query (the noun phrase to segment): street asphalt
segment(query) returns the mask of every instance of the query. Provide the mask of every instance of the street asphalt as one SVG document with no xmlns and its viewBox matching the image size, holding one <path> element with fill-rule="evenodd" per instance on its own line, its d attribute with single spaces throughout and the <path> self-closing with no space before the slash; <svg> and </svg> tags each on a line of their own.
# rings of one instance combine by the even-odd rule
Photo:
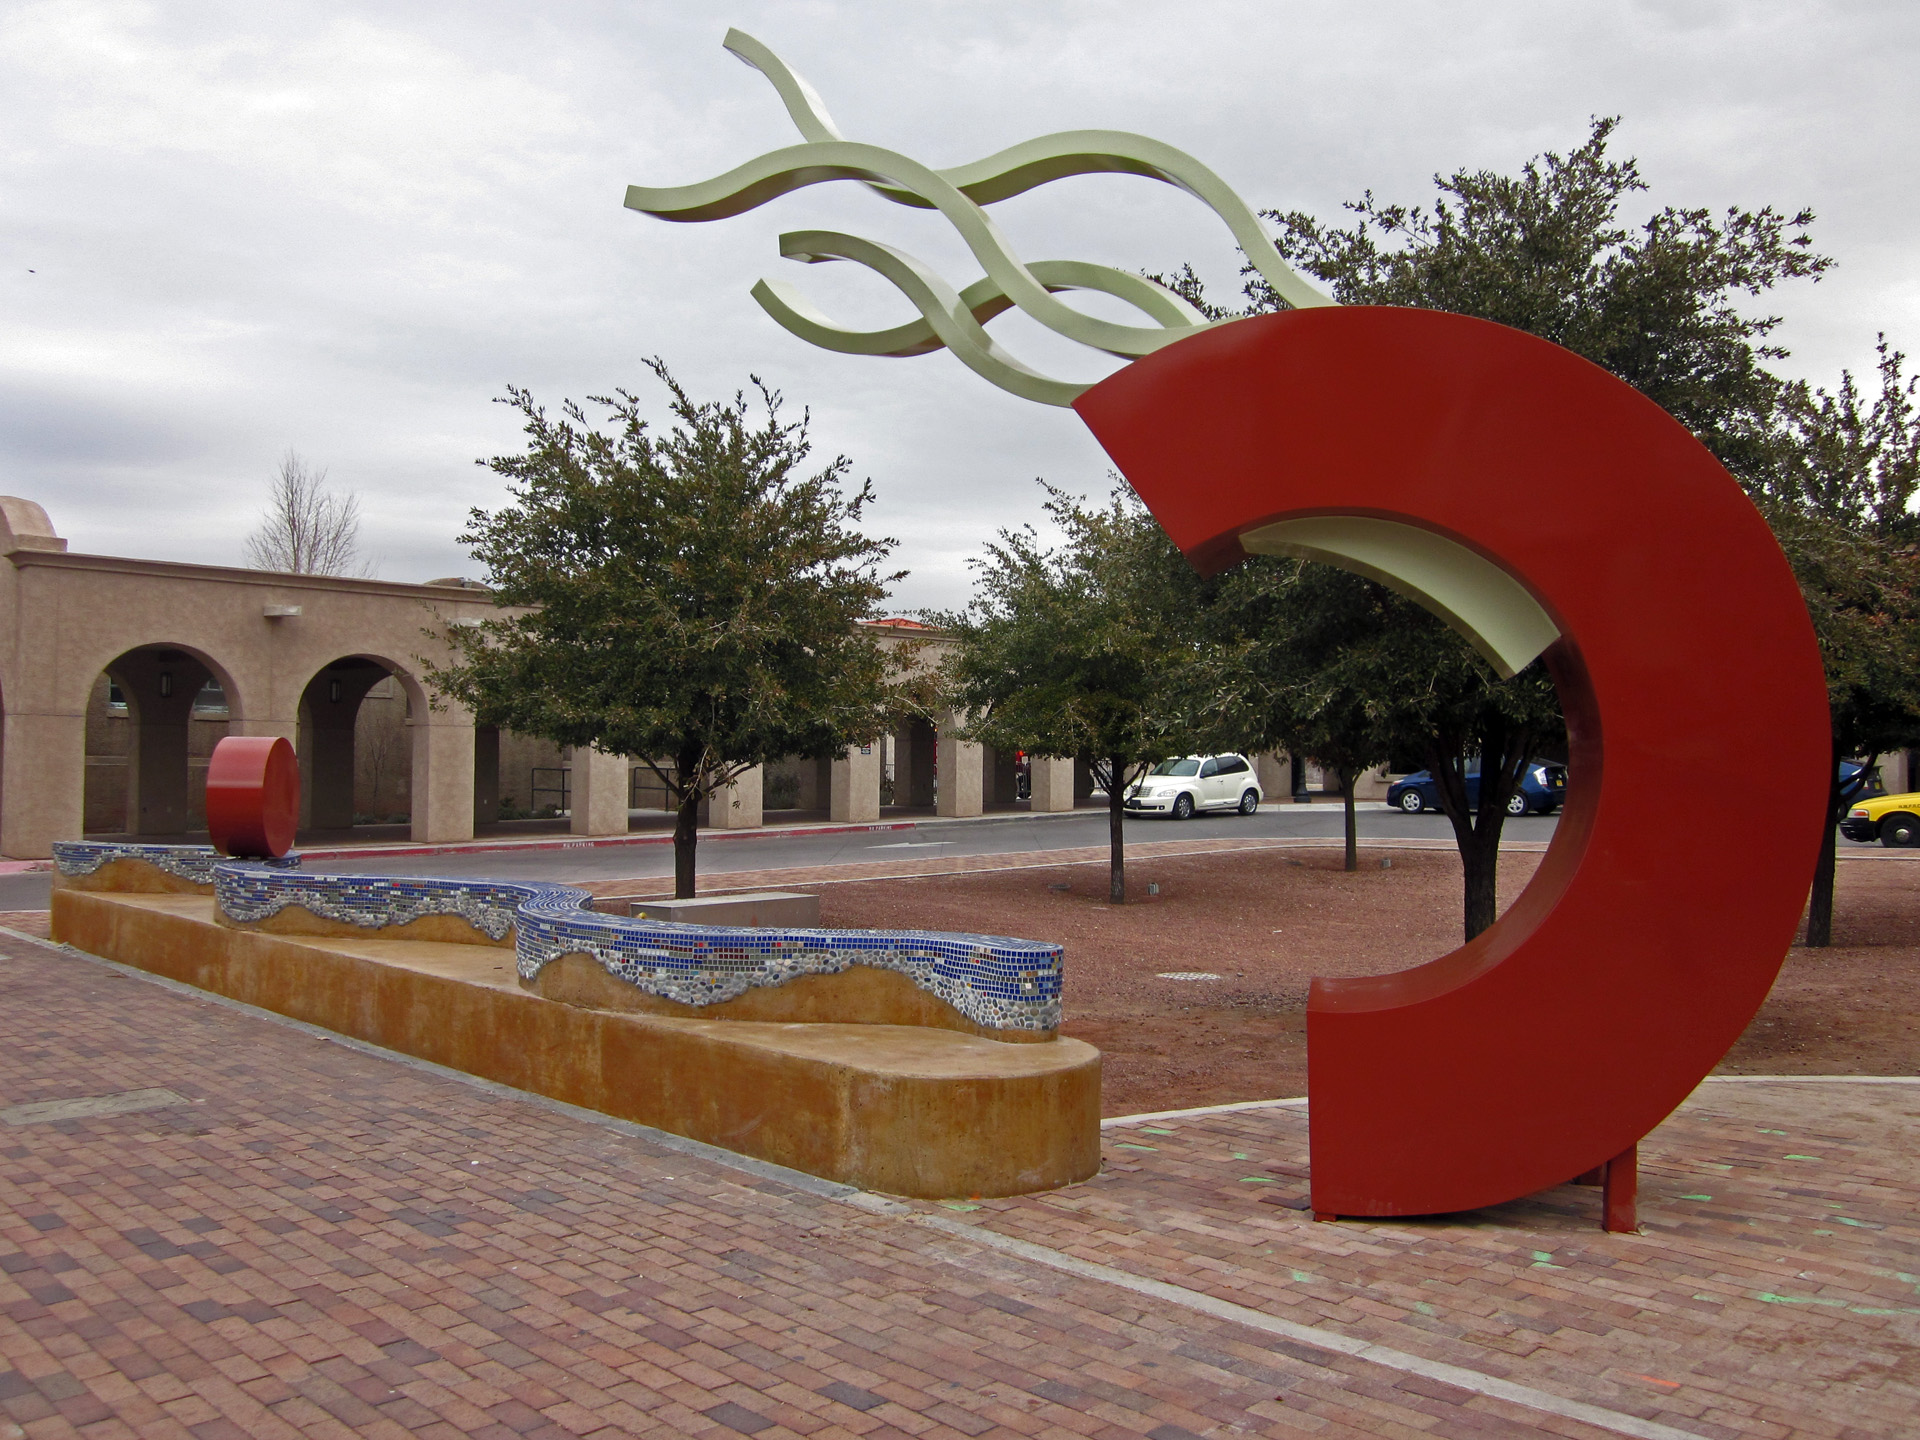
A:
<svg viewBox="0 0 1920 1440">
<path fill-rule="evenodd" d="M 1083 810 L 1066 815 L 1005 814 L 966 820 L 919 819 L 908 828 L 852 828 L 821 833 L 702 833 L 698 866 L 704 880 L 731 872 L 997 854 L 1017 855 L 1105 845 L 1108 821 L 1105 811 Z M 653 878 L 673 873 L 672 845 L 652 843 L 570 848 L 480 849 L 433 855 L 381 855 L 311 860 L 306 868 L 320 872 L 550 880 L 560 882 Z M 1132 839 L 1321 838 L 1337 843 L 1342 833 L 1341 808 L 1335 804 L 1265 804 L 1256 815 L 1199 816 L 1186 822 L 1130 817 L 1126 833 Z M 1445 840 L 1452 836 L 1446 820 L 1437 814 L 1407 816 L 1377 803 L 1359 807 L 1358 818 L 1361 839 L 1414 838 Z M 52 877 L 42 871 L 0 874 L 0 910 L 46 909 Z M 1509 839 L 1541 841 L 1551 837 L 1556 821 L 1543 816 L 1509 821 L 1505 834 Z"/>
<path fill-rule="evenodd" d="M 908 829 L 855 829 L 809 834 L 702 835 L 698 860 L 701 877 L 711 880 L 729 872 L 997 854 L 1024 855 L 1106 844 L 1108 819 L 1104 811 L 1082 810 L 1069 815 L 1006 815 L 960 821 L 927 819 Z M 673 850 L 668 844 L 452 854 L 383 859 L 377 857 L 317 860 L 309 868 L 332 873 L 381 873 L 547 880 L 566 882 L 659 877 L 673 873 Z M 1130 839 L 1321 838 L 1336 842 L 1342 834 L 1342 812 L 1338 805 L 1272 804 L 1252 816 L 1205 816 L 1182 822 L 1145 818 L 1127 821 Z M 1451 829 L 1442 815 L 1407 816 L 1378 805 L 1358 811 L 1361 840 L 1394 838 L 1451 839 Z M 1556 821 L 1545 816 L 1509 821 L 1504 835 L 1513 840 L 1544 841 L 1552 835 Z"/>
<path fill-rule="evenodd" d="M 1082 809 L 1069 815 L 1030 816 L 1020 812 L 965 820 L 919 819 L 900 829 L 898 824 L 808 833 L 702 832 L 698 865 L 703 880 L 715 880 L 731 872 L 987 855 L 1027 855 L 1106 844 L 1107 813 Z M 477 849 L 432 855 L 382 855 L 312 860 L 307 867 L 318 872 L 467 877 L 577 882 L 655 878 L 673 873 L 672 845 L 648 843 L 516 849 Z M 1255 815 L 1200 816 L 1185 822 L 1142 817 L 1127 820 L 1127 836 L 1133 840 L 1318 839 L 1337 844 L 1343 831 L 1339 805 L 1281 803 L 1264 804 Z M 1451 841 L 1451 827 L 1439 814 L 1405 815 L 1376 802 L 1358 809 L 1361 842 L 1406 839 Z M 44 870 L 0 874 L 0 911 L 47 909 L 52 877 Z M 1502 837 L 1507 841 L 1542 842 L 1552 837 L 1557 823 L 1551 816 L 1508 820 Z M 1841 839 L 1840 850 L 1879 850 Z"/>
</svg>

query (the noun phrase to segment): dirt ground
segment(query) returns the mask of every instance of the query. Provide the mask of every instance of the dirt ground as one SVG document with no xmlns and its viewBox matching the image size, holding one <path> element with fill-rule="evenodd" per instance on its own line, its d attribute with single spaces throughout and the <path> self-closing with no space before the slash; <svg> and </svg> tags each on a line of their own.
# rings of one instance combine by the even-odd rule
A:
<svg viewBox="0 0 1920 1440">
<path fill-rule="evenodd" d="M 1417 965 L 1457 946 L 1460 934 L 1460 867 L 1450 851 L 1362 850 L 1360 871 L 1345 874 L 1337 851 L 1271 849 L 1138 861 L 1129 866 L 1129 906 L 1107 904 L 1105 867 L 1087 865 L 822 885 L 823 925 L 951 929 L 1053 940 L 1066 946 L 1065 1033 L 1093 1042 L 1106 1054 L 1104 1111 L 1110 1115 L 1306 1094 L 1305 1005 L 1309 977 L 1381 973 Z M 1920 860 L 1876 857 L 1842 861 L 1837 889 L 1835 945 L 1821 952 L 1795 946 L 1765 1007 L 1719 1069 L 1722 1074 L 1915 1074 L 1920 1067 Z M 1503 856 L 1500 889 L 1503 905 L 1519 892 L 1539 861 L 1537 853 Z M 1218 979 L 1164 979 L 1199 972 Z"/>
</svg>

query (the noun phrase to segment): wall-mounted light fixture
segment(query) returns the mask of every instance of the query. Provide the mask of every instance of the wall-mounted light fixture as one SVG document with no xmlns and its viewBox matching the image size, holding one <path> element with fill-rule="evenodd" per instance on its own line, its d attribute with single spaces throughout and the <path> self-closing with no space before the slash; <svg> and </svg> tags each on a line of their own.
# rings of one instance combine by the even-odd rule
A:
<svg viewBox="0 0 1920 1440">
<path fill-rule="evenodd" d="M 163 698 L 169 698 L 173 692 L 173 676 L 171 671 L 161 671 L 158 678 L 158 694 Z"/>
<path fill-rule="evenodd" d="M 342 699 L 342 687 L 339 678 L 331 678 L 328 684 L 328 697 L 330 702 L 337 703 Z"/>
</svg>

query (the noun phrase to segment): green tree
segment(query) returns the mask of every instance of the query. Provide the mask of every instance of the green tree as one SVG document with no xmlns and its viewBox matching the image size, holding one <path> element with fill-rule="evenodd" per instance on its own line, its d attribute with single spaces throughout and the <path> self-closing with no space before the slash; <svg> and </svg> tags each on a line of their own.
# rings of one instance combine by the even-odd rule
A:
<svg viewBox="0 0 1920 1440">
<path fill-rule="evenodd" d="M 1773 453 L 1775 462 L 1758 487 L 1758 498 L 1797 575 L 1820 643 L 1828 688 L 1833 737 L 1827 820 L 1816 865 L 1808 914 L 1807 945 L 1818 948 L 1831 944 L 1837 822 L 1865 788 L 1880 754 L 1920 744 L 1920 558 L 1915 547 L 1920 525 L 1911 505 L 1920 482 L 1920 420 L 1914 398 L 1920 379 L 1904 377 L 1904 356 L 1878 341 L 1879 390 L 1869 397 L 1847 371 L 1833 393 L 1797 382 L 1783 392 Z M 1840 761 L 1860 757 L 1864 768 L 1850 781 L 1841 780 Z"/>
<path fill-rule="evenodd" d="M 613 423 L 603 432 L 572 401 L 553 419 L 521 388 L 502 398 L 523 416 L 527 451 L 482 462 L 508 481 L 512 503 L 496 511 L 473 510 L 462 542 L 485 564 L 497 605 L 521 611 L 449 633 L 458 661 L 431 674 L 438 689 L 472 706 L 479 720 L 567 745 L 638 757 L 656 772 L 675 802 L 675 895 L 694 895 L 699 804 L 747 768 L 784 755 L 826 756 L 884 731 L 891 698 L 885 654 L 857 622 L 872 617 L 899 575 L 880 572 L 896 541 L 868 537 L 857 529 L 871 485 L 848 491 L 844 456 L 807 475 L 807 420 L 783 421 L 780 397 L 755 381 L 756 397 L 696 404 L 658 358 L 647 363 L 668 391 L 671 429 L 653 431 L 635 394 L 590 398 Z"/>
<path fill-rule="evenodd" d="M 1273 751 L 1311 758 L 1336 776 L 1343 799 L 1346 871 L 1359 868 L 1354 788 L 1361 773 L 1391 758 L 1391 741 L 1367 656 L 1380 637 L 1380 589 L 1345 572 L 1288 559 L 1256 555 L 1221 579 L 1206 615 L 1209 642 L 1195 665 L 1195 682 L 1186 687 L 1196 726 L 1206 726 L 1207 748 Z"/>
<path fill-rule="evenodd" d="M 967 713 L 966 738 L 1043 757 L 1085 757 L 1109 800 L 1110 902 L 1125 903 L 1123 792 L 1149 764 L 1191 748 L 1191 737 L 1177 721 L 1179 692 L 1197 645 L 1195 627 L 1203 584 L 1130 490 L 1117 486 L 1108 505 L 1094 509 L 1046 482 L 1045 510 L 1065 536 L 1062 545 L 1044 546 L 1033 527 L 1002 531 L 975 567 L 976 594 L 964 610 L 926 615 L 959 642 L 946 667 L 951 704 Z"/>
<path fill-rule="evenodd" d="M 1802 381 L 1787 385 L 1782 394 L 1775 460 L 1752 487 L 1764 504 L 1775 510 L 1810 513 L 1891 541 L 1920 539 L 1920 516 L 1912 507 L 1920 487 L 1920 376 L 1905 376 L 1905 355 L 1891 348 L 1883 333 L 1876 340 L 1879 390 L 1869 398 L 1849 371 L 1843 371 L 1839 386 L 1831 393 Z"/>
<path fill-rule="evenodd" d="M 1564 729 L 1551 683 L 1538 663 L 1502 682 L 1464 640 L 1428 612 L 1370 580 L 1321 564 L 1256 556 L 1221 580 L 1208 616 L 1215 643 L 1201 664 L 1207 682 L 1194 686 L 1223 725 L 1261 748 L 1284 747 L 1335 768 L 1346 794 L 1347 869 L 1358 867 L 1351 783 L 1364 770 L 1396 753 L 1416 756 L 1433 775 L 1464 866 L 1463 925 L 1468 939 L 1491 924 L 1497 911 L 1497 857 L 1508 803 L 1533 757 L 1562 740 Z M 1469 804 L 1467 776 L 1474 755 L 1484 766 L 1474 803 Z"/>
<path fill-rule="evenodd" d="M 1779 317 L 1746 313 L 1742 301 L 1788 279 L 1818 277 L 1832 262 L 1811 250 L 1809 211 L 1662 209 L 1636 226 L 1621 220 L 1621 207 L 1645 185 L 1634 160 L 1612 160 L 1606 148 L 1618 121 L 1599 118 L 1577 150 L 1536 156 L 1512 176 L 1468 169 L 1434 180 L 1440 195 L 1430 208 L 1379 202 L 1370 192 L 1347 207 L 1356 220 L 1343 228 L 1300 213 L 1267 212 L 1281 230 L 1277 248 L 1285 258 L 1328 283 L 1344 303 L 1415 306 L 1478 316 L 1540 335 L 1595 361 L 1655 400 L 1698 435 L 1746 485 L 1757 487 L 1779 472 L 1778 410 L 1786 388 L 1764 363 L 1785 353 L 1767 341 Z M 1544 712 L 1552 693 L 1539 664 L 1502 683 L 1444 626 L 1425 624 L 1382 643 L 1406 647 L 1401 661 L 1430 688 L 1419 704 L 1401 710 L 1395 750 L 1427 756 L 1466 866 L 1466 930 L 1469 938 L 1491 922 L 1496 906 L 1493 868 L 1506 808 L 1532 755 L 1559 727 Z M 1245 314 L 1280 308 L 1278 297 L 1249 268 Z M 1465 811 L 1465 774 L 1472 756 L 1482 764 L 1477 814 Z M 1352 594 L 1300 588 L 1296 603 L 1351 604 Z M 1198 303 L 1208 303 L 1190 268 L 1168 281 Z M 1379 683 L 1401 689 L 1407 680 L 1383 671 Z M 1382 618 L 1396 611 L 1382 598 Z"/>
<path fill-rule="evenodd" d="M 1514 177 L 1466 169 L 1434 181 L 1441 194 L 1431 208 L 1379 203 L 1370 192 L 1346 208 L 1358 218 L 1350 227 L 1328 226 L 1300 212 L 1266 212 L 1281 229 L 1280 253 L 1330 284 L 1344 303 L 1413 306 L 1476 316 L 1544 337 L 1604 367 L 1674 415 L 1744 481 L 1755 484 L 1771 462 L 1769 436 L 1784 384 L 1764 364 L 1787 353 L 1767 340 L 1780 323 L 1778 315 L 1748 314 L 1741 303 L 1788 279 L 1817 278 L 1834 263 L 1811 249 L 1812 213 L 1730 208 L 1718 218 L 1709 209 L 1664 207 L 1635 227 L 1622 221 L 1619 211 L 1634 193 L 1647 190 L 1635 159 L 1613 160 L 1606 151 L 1618 118 L 1595 119 L 1585 142 L 1565 156 L 1550 152 L 1528 161 Z M 1245 291 L 1254 310 L 1280 308 L 1263 279 L 1254 274 Z"/>
</svg>

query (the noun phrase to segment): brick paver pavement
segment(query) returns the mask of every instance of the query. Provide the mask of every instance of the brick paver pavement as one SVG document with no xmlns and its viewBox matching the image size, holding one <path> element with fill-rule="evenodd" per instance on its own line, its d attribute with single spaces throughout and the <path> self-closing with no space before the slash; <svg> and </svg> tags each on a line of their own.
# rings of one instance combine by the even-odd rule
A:
<svg viewBox="0 0 1920 1440">
<path fill-rule="evenodd" d="M 1303 1131 L 1297 1111 L 1255 1112 L 1110 1128 L 1106 1176 L 1052 1196 L 967 1209 L 885 1206 L 654 1142 L 625 1128 L 347 1045 L 12 936 L 0 941 L 0 1436 L 196 1437 L 697 1435 L 1153 1437 L 1217 1435 L 1446 1436 L 1631 1433 L 1441 1382 L 1396 1363 L 1322 1349 L 1017 1253 L 974 1223 L 1110 1266 L 1629 1414 L 1651 1415 L 1699 1436 L 1915 1434 L 1914 1094 L 1852 1087 L 1837 1105 L 1813 1088 L 1717 1086 L 1655 1140 L 1645 1237 L 1600 1237 L 1570 1191 L 1467 1224 L 1317 1227 L 1263 1195 L 1292 1196 Z M 163 1088 L 184 1102 L 141 1112 L 59 1119 L 23 1105 Z"/>
<path fill-rule="evenodd" d="M 1304 1210 L 1308 1128 L 1304 1108 L 1278 1108 L 1106 1125 L 1106 1172 L 1066 1192 L 970 1205 L 969 1220 L 1006 1234 L 1289 1318 L 1650 1417 L 1705 1435 L 1920 1437 L 1920 1084 L 1711 1080 L 1641 1147 L 1640 1235 L 1608 1235 L 1598 1230 L 1599 1191 L 1571 1185 L 1486 1212 L 1397 1223 L 1315 1223 Z"/>
</svg>

